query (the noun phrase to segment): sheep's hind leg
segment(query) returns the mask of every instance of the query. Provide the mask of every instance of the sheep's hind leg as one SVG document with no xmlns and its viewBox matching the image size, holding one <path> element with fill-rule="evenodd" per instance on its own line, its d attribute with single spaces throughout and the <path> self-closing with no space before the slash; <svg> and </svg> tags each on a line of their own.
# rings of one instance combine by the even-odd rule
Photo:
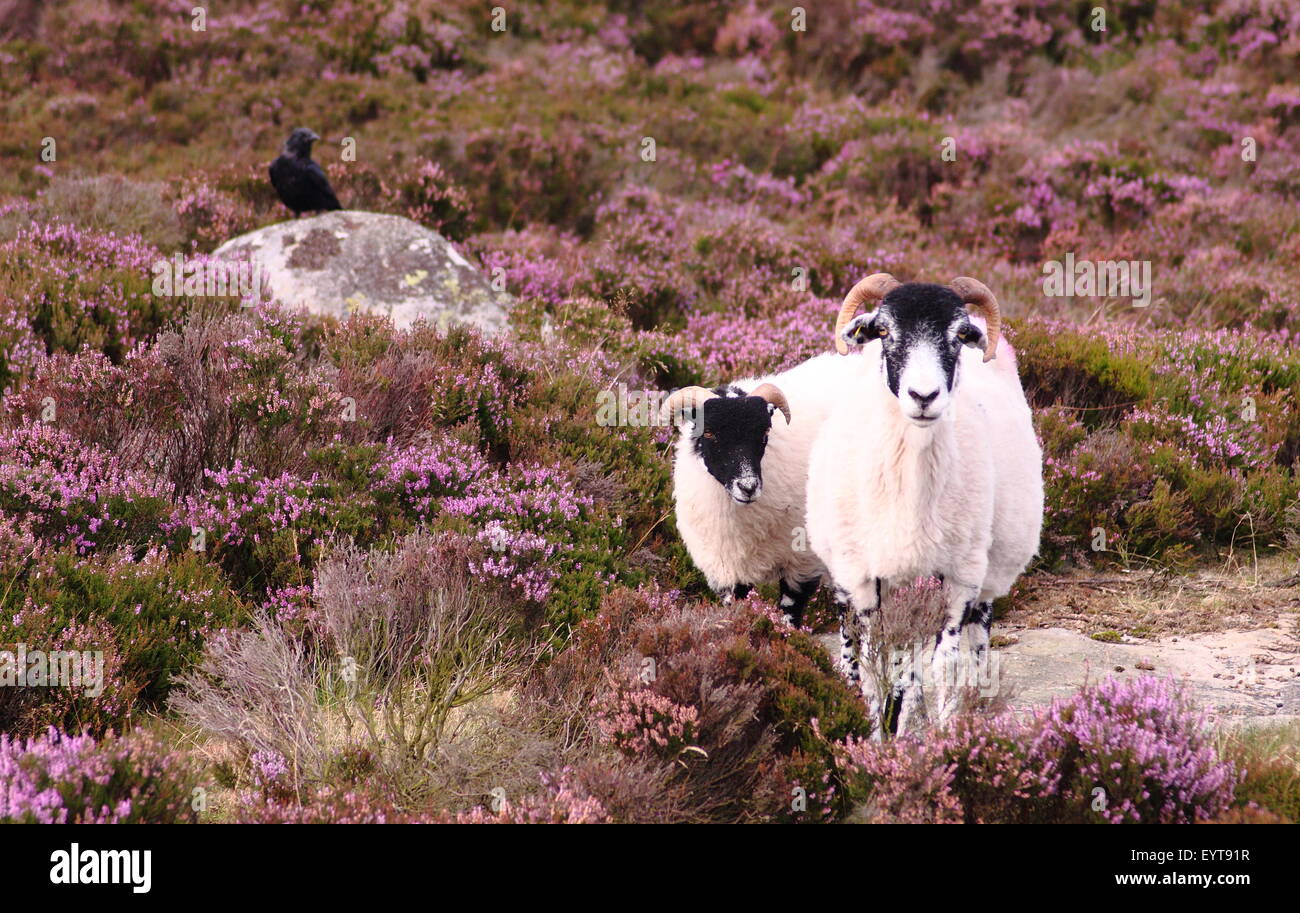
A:
<svg viewBox="0 0 1300 913">
<path fill-rule="evenodd" d="M 947 612 L 942 629 L 937 637 L 931 670 L 936 686 L 936 700 L 938 721 L 941 725 L 947 722 L 955 711 L 960 693 L 957 669 L 961 647 L 961 634 L 965 621 L 975 610 L 978 593 L 975 588 L 955 586 L 951 588 Z"/>
<path fill-rule="evenodd" d="M 719 587 L 714 591 L 723 605 L 731 605 L 735 599 L 745 599 L 748 595 L 752 588 L 750 585 L 742 584 L 737 584 L 733 586 L 725 586 Z"/>
<path fill-rule="evenodd" d="M 780 593 L 780 606 L 788 623 L 797 628 L 802 627 L 804 610 L 820 584 L 820 577 L 805 581 L 797 581 L 789 582 L 783 577 L 779 581 Z"/>
</svg>

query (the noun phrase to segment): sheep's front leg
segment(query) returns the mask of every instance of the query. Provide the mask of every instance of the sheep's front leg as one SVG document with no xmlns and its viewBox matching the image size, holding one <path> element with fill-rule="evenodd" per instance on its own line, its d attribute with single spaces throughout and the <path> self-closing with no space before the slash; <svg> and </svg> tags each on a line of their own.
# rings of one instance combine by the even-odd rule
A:
<svg viewBox="0 0 1300 913">
<path fill-rule="evenodd" d="M 877 723 L 873 737 L 879 741 L 890 721 L 896 720 L 892 702 L 886 707 L 886 696 L 892 696 L 892 685 L 879 682 L 879 672 L 873 651 L 883 648 L 880 644 L 868 644 L 867 640 L 881 604 L 883 582 L 875 578 L 870 578 L 852 590 L 837 587 L 836 597 L 841 606 L 841 654 L 850 670 L 849 681 L 860 689 L 868 704 L 870 713 Z M 864 647 L 867 657 L 873 659 L 868 669 L 863 671 Z"/>
<path fill-rule="evenodd" d="M 860 687 L 860 665 L 861 631 L 857 629 L 848 590 L 838 584 L 834 589 L 834 598 L 838 607 L 840 623 L 840 669 L 854 689 Z"/>
<path fill-rule="evenodd" d="M 780 606 L 788 623 L 797 628 L 802 626 L 804 610 L 820 584 L 820 577 L 805 581 L 787 581 L 783 576 L 779 582 L 780 590 Z"/>
<path fill-rule="evenodd" d="M 937 721 L 942 725 L 948 721 L 956 709 L 960 692 L 957 679 L 958 663 L 960 658 L 961 636 L 964 620 L 974 611 L 977 604 L 978 587 L 962 586 L 954 583 L 950 585 L 947 609 L 943 626 L 937 637 L 931 670 L 936 686 Z"/>
<path fill-rule="evenodd" d="M 907 733 L 914 719 L 922 714 L 924 705 L 924 697 L 921 679 L 917 670 L 918 657 L 914 655 L 914 650 L 910 647 L 901 650 L 894 667 L 893 691 L 889 709 L 894 733 Z"/>
<path fill-rule="evenodd" d="M 973 657 L 972 677 L 968 680 L 975 682 L 983 682 L 989 655 L 991 623 L 994 616 L 991 601 L 979 601 L 974 604 L 963 620 L 963 629 L 971 632 L 970 639 Z"/>
</svg>

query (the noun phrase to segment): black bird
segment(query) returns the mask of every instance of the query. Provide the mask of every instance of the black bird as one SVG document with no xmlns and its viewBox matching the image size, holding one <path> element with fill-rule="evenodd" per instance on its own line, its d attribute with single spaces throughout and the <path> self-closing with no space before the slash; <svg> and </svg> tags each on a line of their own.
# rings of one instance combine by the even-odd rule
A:
<svg viewBox="0 0 1300 913">
<path fill-rule="evenodd" d="M 294 130 L 284 144 L 281 154 L 271 165 L 269 170 L 271 182 L 283 203 L 294 212 L 295 218 L 305 212 L 328 210 L 338 210 L 342 208 L 321 167 L 311 159 L 312 144 L 321 138 L 310 129 L 300 127 Z"/>
</svg>

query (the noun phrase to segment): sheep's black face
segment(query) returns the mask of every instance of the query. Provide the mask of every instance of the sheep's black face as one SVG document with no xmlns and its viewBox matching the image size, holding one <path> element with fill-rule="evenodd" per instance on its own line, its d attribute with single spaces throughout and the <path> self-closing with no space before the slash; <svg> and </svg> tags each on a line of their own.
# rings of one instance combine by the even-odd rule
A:
<svg viewBox="0 0 1300 913">
<path fill-rule="evenodd" d="M 716 389 L 719 395 L 704 402 L 702 410 L 703 427 L 694 429 L 694 445 L 707 470 L 738 503 L 749 503 L 758 499 L 762 490 L 761 462 L 764 455 L 775 406 L 762 398 L 748 395 L 733 386 Z"/>
<path fill-rule="evenodd" d="M 882 369 L 888 390 L 897 398 L 904 416 L 919 426 L 927 426 L 938 420 L 947 408 L 958 380 L 959 355 L 963 345 L 982 348 L 985 334 L 970 321 L 965 305 L 957 294 L 947 286 L 907 282 L 886 295 L 875 312 L 858 316 L 845 328 L 844 338 L 860 345 L 879 339 L 882 346 Z"/>
</svg>

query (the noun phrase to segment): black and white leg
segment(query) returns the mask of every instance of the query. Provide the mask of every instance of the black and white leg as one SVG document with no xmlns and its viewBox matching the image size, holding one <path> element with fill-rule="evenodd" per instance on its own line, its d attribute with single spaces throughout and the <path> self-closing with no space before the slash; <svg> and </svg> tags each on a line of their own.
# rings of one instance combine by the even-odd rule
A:
<svg viewBox="0 0 1300 913">
<path fill-rule="evenodd" d="M 911 644 L 899 650 L 891 667 L 893 674 L 891 698 L 886 710 L 886 719 L 892 733 L 906 733 L 915 719 L 922 715 L 924 707 L 924 697 L 923 684 L 917 667 L 918 659 Z"/>
<path fill-rule="evenodd" d="M 715 590 L 716 594 L 723 605 L 730 605 L 735 599 L 743 599 L 747 597 L 752 588 L 749 584 L 737 584 L 736 585 L 719 587 Z"/>
<path fill-rule="evenodd" d="M 990 601 L 981 601 L 974 604 L 963 620 L 963 627 L 970 632 L 970 639 L 975 671 L 982 672 L 988 659 L 993 609 Z"/>
<path fill-rule="evenodd" d="M 870 641 L 873 626 L 881 603 L 883 582 L 872 577 L 854 590 L 837 589 L 836 597 L 841 606 L 841 633 L 842 655 L 848 657 L 844 662 L 850 668 L 849 683 L 857 686 L 866 700 L 872 717 L 880 723 L 876 728 L 875 737 L 880 738 L 886 720 L 890 718 L 891 712 L 885 701 L 893 695 L 889 683 L 880 681 L 879 657 L 873 652 L 881 646 Z"/>
<path fill-rule="evenodd" d="M 937 636 L 932 665 L 932 674 L 936 687 L 936 704 L 939 724 L 945 723 L 956 710 L 959 694 L 957 674 L 961 648 L 961 635 L 965 620 L 972 615 L 977 605 L 978 588 L 953 585 L 949 588 L 947 609 L 942 629 Z"/>
<path fill-rule="evenodd" d="M 977 601 L 963 620 L 963 633 L 968 637 L 970 656 L 963 658 L 969 663 L 965 683 L 985 687 L 987 677 L 990 652 L 990 634 L 993 617 L 993 609 L 990 601 Z"/>
<path fill-rule="evenodd" d="M 871 579 L 855 593 L 850 594 L 858 640 L 858 653 L 860 658 L 865 648 L 869 654 L 881 645 L 868 643 L 872 624 L 881 602 L 881 580 Z M 881 707 L 885 695 L 881 692 L 887 687 L 877 680 L 878 663 L 873 663 L 867 674 L 863 675 L 861 679 L 862 690 L 876 719 L 883 722 L 882 709 L 887 716 L 889 712 Z"/>
<path fill-rule="evenodd" d="M 820 584 L 820 577 L 805 581 L 787 581 L 783 576 L 780 580 L 780 599 L 779 604 L 787 622 L 797 628 L 802 627 L 804 610 Z"/>
<path fill-rule="evenodd" d="M 840 668 L 850 684 L 856 688 L 860 686 L 860 667 L 859 662 L 861 642 L 861 632 L 857 630 L 848 592 L 843 586 L 835 585 L 833 596 L 839 610 L 840 630 Z"/>
</svg>

